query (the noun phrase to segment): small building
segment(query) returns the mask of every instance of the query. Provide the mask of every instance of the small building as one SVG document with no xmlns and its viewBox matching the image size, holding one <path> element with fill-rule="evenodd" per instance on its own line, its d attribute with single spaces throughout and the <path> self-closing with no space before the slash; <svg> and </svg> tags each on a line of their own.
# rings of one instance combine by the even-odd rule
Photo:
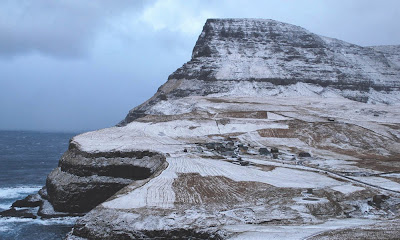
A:
<svg viewBox="0 0 400 240">
<path fill-rule="evenodd" d="M 259 154 L 262 155 L 269 155 L 272 153 L 266 148 L 260 148 L 259 150 Z"/>
<path fill-rule="evenodd" d="M 277 153 L 275 154 L 279 153 L 279 149 L 275 147 L 272 147 L 270 152 L 273 153 Z"/>
<path fill-rule="evenodd" d="M 247 153 L 248 151 L 248 147 L 246 146 L 241 146 L 240 148 L 239 146 L 239 151 L 242 153 Z"/>
</svg>

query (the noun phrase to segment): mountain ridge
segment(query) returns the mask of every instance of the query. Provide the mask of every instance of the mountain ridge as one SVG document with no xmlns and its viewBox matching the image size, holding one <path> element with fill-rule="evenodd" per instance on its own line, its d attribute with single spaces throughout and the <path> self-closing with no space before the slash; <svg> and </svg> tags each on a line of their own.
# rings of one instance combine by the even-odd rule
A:
<svg viewBox="0 0 400 240">
<path fill-rule="evenodd" d="M 400 52 L 389 51 L 384 47 L 363 47 L 332 38 L 317 35 L 301 27 L 273 20 L 253 19 L 208 19 L 194 47 L 191 60 L 186 63 L 169 76 L 167 82 L 159 88 L 156 94 L 148 101 L 132 110 L 119 125 L 123 125 L 146 114 L 150 114 L 152 106 L 165 99 L 174 99 L 189 96 L 203 96 L 222 93 L 229 94 L 236 86 L 236 82 L 256 82 L 253 87 L 260 90 L 269 89 L 273 90 L 280 86 L 289 86 L 299 83 L 303 83 L 320 86 L 350 99 L 365 102 L 377 102 L 392 103 L 400 100 L 396 97 L 390 96 L 392 91 L 400 91 L 400 70 L 399 66 Z M 388 93 L 390 98 L 384 99 Z"/>
</svg>

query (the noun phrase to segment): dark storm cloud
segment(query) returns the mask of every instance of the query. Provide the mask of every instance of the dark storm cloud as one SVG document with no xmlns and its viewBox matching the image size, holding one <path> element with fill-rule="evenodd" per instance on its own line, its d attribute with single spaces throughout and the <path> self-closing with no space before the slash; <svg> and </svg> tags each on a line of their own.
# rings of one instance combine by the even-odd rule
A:
<svg viewBox="0 0 400 240">
<path fill-rule="evenodd" d="M 0 2 L 0 56 L 10 56 L 21 55 L 32 52 L 38 52 L 44 54 L 61 57 L 76 57 L 85 54 L 93 43 L 96 37 L 97 31 L 111 19 L 129 10 L 130 14 L 141 11 L 145 1 L 137 0 L 133 1 L 127 0 L 100 1 L 82 0 L 37 0 L 33 1 L 15 0 L 4 0 Z"/>
</svg>

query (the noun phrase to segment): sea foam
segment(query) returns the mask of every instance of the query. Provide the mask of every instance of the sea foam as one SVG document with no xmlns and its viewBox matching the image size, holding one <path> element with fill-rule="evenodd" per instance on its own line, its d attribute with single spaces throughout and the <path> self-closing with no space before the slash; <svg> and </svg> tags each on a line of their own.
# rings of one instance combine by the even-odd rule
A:
<svg viewBox="0 0 400 240">
<path fill-rule="evenodd" d="M 34 193 L 41 189 L 41 187 L 37 186 L 24 186 L 22 187 L 12 187 L 0 188 L 0 199 L 13 199 L 22 197 L 26 195 Z"/>
</svg>

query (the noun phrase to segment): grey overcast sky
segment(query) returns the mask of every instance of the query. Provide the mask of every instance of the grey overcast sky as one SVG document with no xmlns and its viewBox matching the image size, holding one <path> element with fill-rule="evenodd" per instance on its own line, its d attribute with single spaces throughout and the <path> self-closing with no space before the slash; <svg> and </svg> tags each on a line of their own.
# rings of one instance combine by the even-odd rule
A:
<svg viewBox="0 0 400 240">
<path fill-rule="evenodd" d="M 223 0 L 59 0 L 0 0 L 0 129 L 16 130 L 71 131 L 92 130 L 112 126 L 124 118 L 127 112 L 153 95 L 159 86 L 167 80 L 168 75 L 190 59 L 192 48 L 207 18 L 267 18 L 298 25 L 318 34 L 336 38 L 364 46 L 400 44 L 400 1 L 395 0 Z"/>
</svg>

